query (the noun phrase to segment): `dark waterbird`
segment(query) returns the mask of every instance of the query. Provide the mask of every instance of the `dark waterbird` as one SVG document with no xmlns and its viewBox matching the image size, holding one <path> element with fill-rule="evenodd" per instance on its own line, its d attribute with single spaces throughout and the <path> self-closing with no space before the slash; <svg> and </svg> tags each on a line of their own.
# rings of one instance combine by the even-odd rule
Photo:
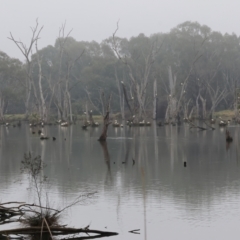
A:
<svg viewBox="0 0 240 240">
<path fill-rule="evenodd" d="M 83 125 L 82 128 L 83 130 L 87 130 L 88 125 Z"/>
</svg>

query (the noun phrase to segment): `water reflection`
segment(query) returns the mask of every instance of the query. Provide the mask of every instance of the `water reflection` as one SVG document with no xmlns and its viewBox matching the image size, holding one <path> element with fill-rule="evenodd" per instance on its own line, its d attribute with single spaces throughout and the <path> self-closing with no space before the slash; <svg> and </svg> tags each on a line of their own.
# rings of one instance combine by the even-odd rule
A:
<svg viewBox="0 0 240 240">
<path fill-rule="evenodd" d="M 98 142 L 99 128 L 90 128 L 84 132 L 79 125 L 63 128 L 56 126 L 45 126 L 45 130 L 49 136 L 49 140 L 41 141 L 38 135 L 32 134 L 27 125 L 22 125 L 21 129 L 12 127 L 7 130 L 3 125 L 0 129 L 0 187 L 2 200 L 22 200 L 26 201 L 29 196 L 26 192 L 25 176 L 20 174 L 20 162 L 24 152 L 30 151 L 36 154 L 40 154 L 47 165 L 44 174 L 48 175 L 51 183 L 50 196 L 54 204 L 66 205 L 80 193 L 97 191 L 95 201 L 83 206 L 78 206 L 69 212 L 68 223 L 74 225 L 80 226 L 92 221 L 92 227 L 98 229 L 106 229 L 116 231 L 121 234 L 114 239 L 134 239 L 134 235 L 127 232 L 131 230 L 141 228 L 139 239 L 156 239 L 156 236 L 171 239 L 181 238 L 190 239 L 222 239 L 226 237 L 221 226 L 225 224 L 225 228 L 230 229 L 233 234 L 237 234 L 238 230 L 234 228 L 239 221 L 238 216 L 240 212 L 239 199 L 240 176 L 239 155 L 239 132 L 237 127 L 231 127 L 233 141 L 227 152 L 226 147 L 225 132 L 217 128 L 213 131 L 199 131 L 195 129 L 190 130 L 188 125 L 158 127 L 155 123 L 151 127 L 109 128 L 107 144 Z M 19 178 L 23 181 L 20 185 L 13 180 Z M 56 141 L 52 141 L 52 136 L 56 137 Z M 187 161 L 187 168 L 183 163 Z M 132 159 L 136 160 L 134 165 Z"/>
</svg>

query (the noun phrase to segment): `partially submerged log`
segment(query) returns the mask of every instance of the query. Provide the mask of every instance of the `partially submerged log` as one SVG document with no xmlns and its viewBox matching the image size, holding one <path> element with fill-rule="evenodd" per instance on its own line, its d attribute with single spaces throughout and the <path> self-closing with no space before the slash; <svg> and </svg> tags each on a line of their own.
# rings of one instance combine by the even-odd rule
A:
<svg viewBox="0 0 240 240">
<path fill-rule="evenodd" d="M 204 130 L 209 130 L 207 128 L 196 125 L 192 122 L 188 120 L 187 120 L 190 125 L 190 129 L 193 128 L 197 128 L 203 131 Z M 204 120 L 204 122 L 203 120 L 204 124 L 212 130 L 215 130 L 215 128 L 210 125 Z"/>
<path fill-rule="evenodd" d="M 93 236 L 90 236 L 95 238 L 100 237 L 104 237 L 118 235 L 118 233 L 114 232 L 105 231 L 95 230 L 81 228 L 77 228 L 57 227 L 27 227 L 25 228 L 19 228 L 6 230 L 2 230 L 0 231 L 0 235 L 24 235 L 43 234 L 48 234 L 50 228 L 51 234 L 52 235 L 54 236 L 59 235 L 67 235 L 79 233 L 92 234 L 97 234 Z"/>
<path fill-rule="evenodd" d="M 188 120 L 189 126 L 190 124 L 190 129 L 193 128 L 198 128 L 198 129 L 203 131 L 204 130 L 208 130 L 206 128 L 199 126 L 196 125 L 192 122 Z"/>
<path fill-rule="evenodd" d="M 23 214 L 22 211 L 17 207 L 11 207 L 8 205 L 17 204 L 24 204 L 21 202 L 6 202 L 8 203 L 4 203 L 0 204 L 0 225 L 4 224 L 19 221 L 15 219 L 15 217 L 24 215 Z"/>
</svg>

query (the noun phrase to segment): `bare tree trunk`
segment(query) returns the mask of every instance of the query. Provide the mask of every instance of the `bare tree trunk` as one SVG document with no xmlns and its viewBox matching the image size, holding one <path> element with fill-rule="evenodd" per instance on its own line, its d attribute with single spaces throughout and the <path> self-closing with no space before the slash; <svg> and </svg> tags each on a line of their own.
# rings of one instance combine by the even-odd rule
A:
<svg viewBox="0 0 240 240">
<path fill-rule="evenodd" d="M 200 90 L 196 99 L 196 116 L 199 120 L 200 115 L 199 102 L 200 92 Z"/>
<path fill-rule="evenodd" d="M 168 119 L 165 120 L 168 122 L 170 118 L 171 119 L 175 122 L 176 121 L 177 111 L 177 107 L 176 90 L 176 75 L 173 76 L 171 66 L 168 67 L 169 81 L 169 87 L 170 93 L 168 97 Z"/>
<path fill-rule="evenodd" d="M 5 102 L 3 97 L 0 97 L 0 120 L 3 121 L 4 119 L 4 102 Z"/>
<path fill-rule="evenodd" d="M 157 116 L 157 83 L 155 78 L 153 86 L 153 120 L 156 120 Z"/>
<path fill-rule="evenodd" d="M 144 70 L 142 72 L 137 70 L 137 74 L 141 76 L 137 78 L 134 74 L 133 67 L 129 64 L 126 57 L 125 58 L 121 57 L 121 55 L 119 51 L 119 44 L 116 39 L 115 36 L 118 30 L 118 22 L 117 24 L 117 28 L 113 34 L 113 38 L 112 48 L 114 52 L 115 52 L 119 60 L 127 67 L 129 72 L 128 73 L 130 78 L 131 84 L 133 87 L 134 96 L 133 97 L 133 105 L 138 107 L 135 109 L 139 111 L 135 113 L 138 115 L 137 118 L 140 119 L 144 118 L 146 115 L 145 111 L 146 103 L 146 91 L 150 80 L 150 76 L 151 70 L 154 62 L 155 54 L 160 50 L 155 50 L 155 43 L 151 44 L 149 51 L 146 57 L 145 58 L 144 67 L 140 70 Z M 126 100 L 126 95 L 124 92 L 125 98 Z M 137 64 L 133 65 L 136 67 Z"/>
<path fill-rule="evenodd" d="M 133 115 L 133 111 L 128 99 L 126 88 L 124 83 L 122 80 L 121 84 L 122 82 L 123 96 L 124 94 L 123 104 L 124 102 L 124 98 L 125 100 L 125 101 L 129 110 L 131 114 L 132 115 Z M 123 105 L 124 107 L 124 104 Z"/>
<path fill-rule="evenodd" d="M 204 99 L 200 94 L 199 96 L 202 103 L 202 118 L 205 119 L 206 119 L 207 114 L 206 109 L 206 99 Z"/>
<path fill-rule="evenodd" d="M 106 113 L 103 120 L 103 128 L 102 133 L 98 140 L 101 141 L 106 141 L 107 137 L 108 126 L 111 124 L 109 117 L 110 103 L 111 99 L 111 95 L 110 94 L 108 101 L 106 109 Z"/>
<path fill-rule="evenodd" d="M 120 82 L 118 77 L 116 67 L 115 68 L 115 77 L 118 90 L 119 96 L 119 102 L 121 114 L 122 120 L 126 119 L 125 118 L 124 107 L 124 99 L 122 91 L 120 86 Z"/>
<path fill-rule="evenodd" d="M 184 104 L 184 118 L 187 119 L 189 118 L 189 113 L 188 115 L 189 110 L 188 112 L 189 109 L 189 106 L 191 102 L 191 99 L 189 99 L 187 103 Z"/>
<path fill-rule="evenodd" d="M 41 61 L 38 51 L 37 44 L 37 40 L 36 42 L 36 51 L 38 66 L 39 73 L 38 75 L 38 79 L 39 91 L 41 103 L 40 110 L 40 117 L 43 121 L 47 121 L 47 117 L 46 110 L 47 112 L 45 100 L 43 95 L 42 82 L 42 68 L 41 63 L 42 59 Z"/>
<path fill-rule="evenodd" d="M 107 132 L 109 124 L 111 124 L 110 120 L 109 119 L 109 112 L 107 111 L 105 116 L 103 120 L 103 128 L 102 133 L 98 140 L 101 141 L 106 141 L 107 137 Z"/>
<path fill-rule="evenodd" d="M 193 118 L 193 114 L 195 109 L 195 107 L 193 106 L 189 114 L 189 115 L 188 119 L 192 119 Z"/>
<path fill-rule="evenodd" d="M 27 119 L 29 115 L 29 106 L 31 94 L 32 86 L 33 82 L 32 71 L 32 64 L 30 58 L 30 54 L 32 51 L 33 44 L 39 39 L 39 37 L 40 33 L 43 28 L 42 26 L 39 30 L 38 27 L 38 20 L 36 20 L 36 26 L 33 28 L 31 28 L 32 32 L 32 37 L 30 43 L 28 47 L 22 42 L 17 40 L 16 41 L 12 34 L 10 31 L 10 35 L 9 39 L 14 42 L 25 58 L 26 60 L 26 87 L 25 108 L 25 115 Z"/>
<path fill-rule="evenodd" d="M 68 100 L 69 112 L 70 121 L 73 122 L 72 106 L 71 97 L 69 91 L 67 91 Z"/>
<path fill-rule="evenodd" d="M 58 78 L 57 96 L 56 98 L 57 102 L 56 101 L 58 112 L 58 118 L 60 119 L 67 118 L 66 107 L 67 104 L 68 106 L 68 100 L 66 99 L 65 90 L 64 93 L 61 87 L 62 79 L 62 62 L 65 44 L 72 30 L 71 29 L 65 37 L 65 29 L 66 23 L 64 23 L 61 27 L 59 31 L 59 40 L 60 38 L 59 45 L 59 69 Z M 62 94 L 64 95 L 62 98 Z"/>
</svg>

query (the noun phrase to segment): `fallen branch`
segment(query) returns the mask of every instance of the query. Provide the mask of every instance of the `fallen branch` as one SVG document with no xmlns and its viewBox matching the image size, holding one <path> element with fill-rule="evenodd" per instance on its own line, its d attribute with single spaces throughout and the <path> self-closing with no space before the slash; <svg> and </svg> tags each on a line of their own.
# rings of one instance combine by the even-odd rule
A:
<svg viewBox="0 0 240 240">
<path fill-rule="evenodd" d="M 203 131 L 204 130 L 208 130 L 206 128 L 198 126 L 191 122 L 192 121 L 187 120 L 190 125 L 190 129 L 193 128 L 197 128 Z"/>
<path fill-rule="evenodd" d="M 206 125 L 210 128 L 212 129 L 210 130 L 214 130 L 216 129 L 208 124 L 207 123 L 204 119 L 205 126 Z"/>
<path fill-rule="evenodd" d="M 130 233 L 137 234 L 141 234 L 139 233 L 140 229 L 136 229 L 134 230 L 129 231 Z"/>
<path fill-rule="evenodd" d="M 19 228 L 6 230 L 2 230 L 0 231 L 0 235 L 2 234 L 7 235 L 12 234 L 16 235 L 20 234 L 24 235 L 37 234 L 43 233 L 42 234 L 50 233 L 48 232 L 51 231 L 52 235 L 62 235 L 78 233 L 84 233 L 88 234 L 90 233 L 94 234 L 98 234 L 102 236 L 109 236 L 118 235 L 118 233 L 114 232 L 103 231 L 87 229 L 78 228 L 74 228 L 56 227 L 43 227 L 43 229 L 40 225 L 39 227 L 33 227 Z"/>
</svg>

